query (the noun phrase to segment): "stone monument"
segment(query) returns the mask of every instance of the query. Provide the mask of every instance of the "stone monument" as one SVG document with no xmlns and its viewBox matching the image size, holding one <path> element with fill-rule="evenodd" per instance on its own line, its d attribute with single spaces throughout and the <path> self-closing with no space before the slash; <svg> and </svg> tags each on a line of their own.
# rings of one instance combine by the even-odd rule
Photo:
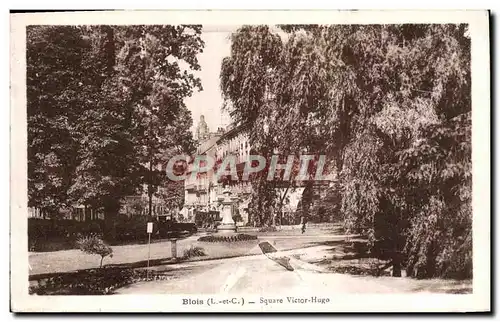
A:
<svg viewBox="0 0 500 322">
<path fill-rule="evenodd" d="M 221 233 L 234 233 L 237 229 L 236 224 L 233 219 L 233 215 L 232 211 L 235 200 L 231 197 L 232 193 L 227 187 L 223 192 L 223 199 L 221 200 L 222 208 L 222 220 L 221 224 L 217 227 L 217 231 Z"/>
</svg>

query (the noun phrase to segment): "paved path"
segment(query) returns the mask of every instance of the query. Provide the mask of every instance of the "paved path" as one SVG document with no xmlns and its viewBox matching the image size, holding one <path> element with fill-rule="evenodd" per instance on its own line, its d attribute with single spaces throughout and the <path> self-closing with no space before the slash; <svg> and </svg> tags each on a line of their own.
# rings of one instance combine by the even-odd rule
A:
<svg viewBox="0 0 500 322">
<path fill-rule="evenodd" d="M 300 235 L 263 235 L 259 236 L 261 240 L 262 239 L 310 239 L 312 238 L 325 239 L 323 238 L 339 240 L 337 239 L 354 238 L 359 236 L 357 235 L 306 235 L 302 235 L 298 234 Z"/>
<path fill-rule="evenodd" d="M 224 259 L 174 264 L 168 266 L 182 273 L 179 277 L 169 280 L 137 283 L 117 290 L 117 294 L 219 294 L 246 295 L 250 294 L 268 297 L 276 296 L 319 295 L 348 294 L 413 293 L 434 293 L 455 292 L 452 290 L 465 290 L 470 293 L 472 286 L 471 281 L 459 281 L 435 279 L 427 280 L 418 280 L 406 278 L 359 276 L 330 273 L 318 265 L 310 264 L 305 261 L 321 260 L 330 246 L 317 246 L 280 252 L 280 255 L 287 255 L 295 271 L 289 271 L 270 259 L 263 255 L 256 255 Z"/>
<path fill-rule="evenodd" d="M 137 283 L 119 290 L 117 294 L 250 294 L 280 295 L 308 293 L 323 294 L 330 294 L 334 292 L 361 292 L 371 289 L 374 293 L 391 292 L 392 288 L 381 285 L 367 279 L 341 274 L 326 273 L 321 267 L 293 258 L 293 254 L 320 252 L 325 249 L 324 245 L 305 249 L 299 249 L 281 253 L 291 257 L 291 263 L 295 270 L 288 271 L 278 264 L 263 255 L 247 256 L 237 258 L 180 264 L 171 268 L 194 268 L 195 273 L 182 276 L 173 280 Z M 202 265 L 205 269 L 200 269 Z"/>
</svg>

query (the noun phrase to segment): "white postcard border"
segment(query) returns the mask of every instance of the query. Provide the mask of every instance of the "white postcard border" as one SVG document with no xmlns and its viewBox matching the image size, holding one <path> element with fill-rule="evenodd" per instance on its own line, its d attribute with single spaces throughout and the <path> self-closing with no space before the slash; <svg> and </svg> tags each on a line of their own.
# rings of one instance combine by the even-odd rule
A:
<svg viewBox="0 0 500 322">
<path fill-rule="evenodd" d="M 488 12 L 484 11 L 377 11 L 373 10 L 353 11 L 321 11 L 317 10 L 299 11 L 170 11 L 133 11 L 15 14 L 11 15 L 11 211 L 11 311 L 50 312 L 240 312 L 401 312 L 486 311 L 490 309 L 490 231 L 490 73 Z M 328 305 L 300 305 L 294 304 L 239 306 L 182 305 L 182 300 L 188 298 L 209 299 L 211 295 L 125 295 L 103 296 L 33 296 L 28 294 L 27 207 L 27 155 L 25 26 L 29 25 L 46 24 L 176 24 L 189 23 L 212 25 L 215 29 L 244 24 L 283 24 L 287 23 L 304 24 L 378 24 L 407 23 L 469 23 L 472 42 L 472 109 L 473 215 L 473 260 L 474 268 L 473 293 L 464 295 L 420 294 L 363 295 L 345 294 L 317 294 L 311 289 L 311 295 L 330 297 Z M 258 301 L 261 295 L 248 295 L 241 297 Z M 289 295 L 304 296 L 308 294 L 285 294 L 281 297 Z M 215 298 L 227 298 L 218 293 Z"/>
</svg>

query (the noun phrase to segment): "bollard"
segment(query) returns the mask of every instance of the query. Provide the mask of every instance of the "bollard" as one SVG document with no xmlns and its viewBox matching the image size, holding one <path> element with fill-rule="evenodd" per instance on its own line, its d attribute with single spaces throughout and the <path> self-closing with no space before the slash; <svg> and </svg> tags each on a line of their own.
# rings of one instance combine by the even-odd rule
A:
<svg viewBox="0 0 500 322">
<path fill-rule="evenodd" d="M 175 260 L 177 259 L 177 250 L 176 241 L 177 241 L 176 239 L 172 239 L 171 242 L 171 251 L 172 259 Z"/>
</svg>

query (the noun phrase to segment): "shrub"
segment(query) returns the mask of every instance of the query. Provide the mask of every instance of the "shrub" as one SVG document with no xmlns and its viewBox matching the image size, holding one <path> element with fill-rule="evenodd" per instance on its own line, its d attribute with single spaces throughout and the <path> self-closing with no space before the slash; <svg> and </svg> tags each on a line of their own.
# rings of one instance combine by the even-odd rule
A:
<svg viewBox="0 0 500 322">
<path fill-rule="evenodd" d="M 190 248 L 185 250 L 183 258 L 187 259 L 193 257 L 207 256 L 203 248 L 201 247 L 195 246 L 191 246 Z"/>
<path fill-rule="evenodd" d="M 264 226 L 266 227 L 261 227 L 259 230 L 259 232 L 276 232 L 277 230 L 275 226 Z"/>
<path fill-rule="evenodd" d="M 253 235 L 243 234 L 238 234 L 236 235 L 231 235 L 227 236 L 221 235 L 211 235 L 203 236 L 198 239 L 198 241 L 203 242 L 235 242 L 242 241 L 257 240 L 257 236 Z"/>
<path fill-rule="evenodd" d="M 77 241 L 77 247 L 82 251 L 88 254 L 95 254 L 101 256 L 100 265 L 101 268 L 104 257 L 108 256 L 113 257 L 113 251 L 111 247 L 104 242 L 101 238 L 96 235 L 90 235 L 88 236 L 80 237 Z"/>
<path fill-rule="evenodd" d="M 29 250 L 38 252 L 49 251 L 54 251 L 74 248 L 77 239 L 79 234 L 87 235 L 90 234 L 102 234 L 103 220 L 96 220 L 85 222 L 64 219 L 62 220 L 47 220 L 35 218 L 28 218 L 28 240 Z"/>
<path fill-rule="evenodd" d="M 158 225 L 159 235 L 165 238 L 169 238 L 171 236 L 179 236 L 187 234 L 192 234 L 197 232 L 197 227 L 195 223 L 182 223 L 176 222 L 169 220 L 165 222 L 160 222 Z"/>
<path fill-rule="evenodd" d="M 384 271 L 380 271 L 375 268 L 370 267 L 370 268 L 351 265 L 346 265 L 344 266 L 336 266 L 330 267 L 330 271 L 335 273 L 344 274 L 356 275 L 369 276 L 389 276 L 392 275 L 388 272 Z"/>
<path fill-rule="evenodd" d="M 148 236 L 146 228 L 148 222 L 153 222 L 153 229 L 152 238 L 155 237 L 158 230 L 158 223 L 155 219 L 144 216 L 135 216 L 129 217 L 123 216 L 117 220 L 116 227 L 116 241 L 120 242 L 139 241 L 148 241 Z"/>
</svg>

